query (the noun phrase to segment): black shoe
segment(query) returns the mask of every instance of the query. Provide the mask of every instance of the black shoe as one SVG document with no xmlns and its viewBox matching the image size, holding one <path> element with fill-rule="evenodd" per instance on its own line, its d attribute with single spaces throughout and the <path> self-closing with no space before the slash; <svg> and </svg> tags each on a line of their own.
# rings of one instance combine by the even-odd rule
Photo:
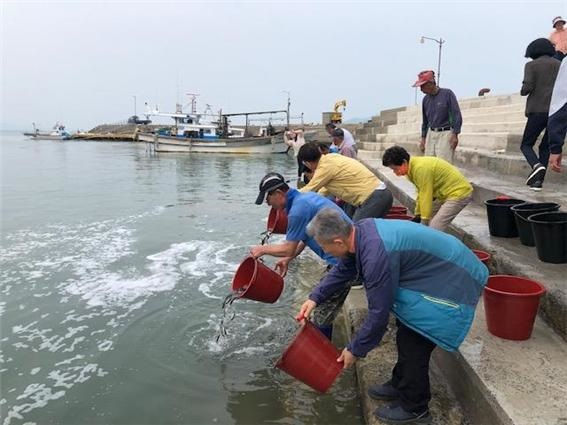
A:
<svg viewBox="0 0 567 425">
<path fill-rule="evenodd" d="M 538 181 L 533 182 L 530 186 L 531 189 L 535 191 L 541 191 L 542 189 L 542 181 L 540 180 L 536 180 Z"/>
<path fill-rule="evenodd" d="M 546 168 L 542 165 L 538 163 L 538 164 L 534 165 L 533 170 L 526 180 L 526 185 L 530 186 L 535 182 L 539 180 L 543 180 L 544 175 L 545 177 Z"/>
<path fill-rule="evenodd" d="M 394 407 L 390 406 L 384 406 L 375 410 L 374 415 L 381 421 L 392 424 L 430 424 L 432 419 L 428 409 L 427 409 L 420 413 L 415 413 L 404 410 L 400 405 Z"/>
<path fill-rule="evenodd" d="M 368 388 L 367 393 L 370 397 L 377 400 L 381 400 L 392 401 L 398 399 L 400 395 L 398 390 L 392 386 L 391 381 L 389 381 L 383 384 L 372 385 Z"/>
</svg>

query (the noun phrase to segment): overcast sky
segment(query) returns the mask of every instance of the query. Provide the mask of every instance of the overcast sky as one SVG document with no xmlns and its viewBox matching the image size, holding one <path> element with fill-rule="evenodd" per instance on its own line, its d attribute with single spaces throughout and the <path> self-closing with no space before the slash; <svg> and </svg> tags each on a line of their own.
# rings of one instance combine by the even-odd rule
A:
<svg viewBox="0 0 567 425">
<path fill-rule="evenodd" d="M 525 63 L 524 52 L 528 43 L 538 37 L 547 37 L 552 30 L 551 19 L 557 15 L 567 16 L 567 1 L 389 1 L 335 1 L 285 2 L 257 1 L 242 2 L 148 1 L 1 1 L 1 129 L 30 129 L 33 121 L 45 130 L 58 120 L 64 122 L 70 130 L 90 128 L 100 123 L 119 122 L 134 113 L 134 95 L 139 116 L 144 110 L 144 102 L 159 106 L 162 111 L 172 111 L 178 99 L 188 104 L 186 93 L 199 93 L 198 110 L 208 104 L 227 113 L 255 110 L 285 109 L 287 92 L 291 92 L 292 115 L 304 113 L 306 121 L 320 121 L 322 111 L 329 111 L 338 99 L 348 100 L 344 119 L 373 116 L 383 109 L 413 104 L 415 92 L 411 85 L 421 69 L 437 69 L 438 44 L 432 41 L 419 44 L 420 35 L 444 39 L 441 64 L 441 86 L 451 88 L 459 98 L 475 96 L 480 88 L 489 87 L 494 95 L 519 92 Z"/>
</svg>

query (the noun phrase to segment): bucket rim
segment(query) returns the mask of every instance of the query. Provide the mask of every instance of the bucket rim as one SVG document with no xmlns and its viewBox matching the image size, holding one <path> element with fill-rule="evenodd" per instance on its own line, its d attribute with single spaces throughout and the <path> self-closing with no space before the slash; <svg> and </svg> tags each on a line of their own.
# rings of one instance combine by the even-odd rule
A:
<svg viewBox="0 0 567 425">
<path fill-rule="evenodd" d="M 251 282 L 255 280 L 257 274 L 258 268 L 258 259 L 250 255 L 247 255 L 242 261 L 238 267 L 233 277 L 231 285 L 231 289 L 232 289 L 234 293 L 233 285 L 234 287 L 234 280 L 236 277 L 241 266 L 243 266 L 245 262 L 249 260 L 253 260 L 254 264 L 254 270 L 252 276 L 249 281 L 244 291 L 239 292 L 238 297 L 238 298 L 242 298 L 248 291 L 252 285 L 251 286 Z"/>
<path fill-rule="evenodd" d="M 487 283 L 484 287 L 484 290 L 496 294 L 524 298 L 537 296 L 540 297 L 544 295 L 547 291 L 543 284 L 539 282 L 532 279 L 519 276 L 507 275 L 490 275 L 488 278 Z M 503 291 L 488 287 L 488 281 L 493 278 L 508 278 L 512 279 L 527 281 L 534 283 L 538 286 L 539 290 L 537 292 L 529 293 L 515 293 Z"/>
<path fill-rule="evenodd" d="M 273 207 L 272 206 L 268 215 L 267 228 L 267 230 L 273 232 L 273 231 L 276 227 L 278 220 L 278 210 L 275 208 Z M 272 213 L 274 216 L 273 222 L 271 228 L 270 227 L 270 218 L 272 217 Z"/>
<path fill-rule="evenodd" d="M 490 252 L 478 249 L 471 249 L 471 251 L 481 259 L 480 256 L 477 255 L 480 254 L 484 257 L 483 258 L 489 259 L 492 255 Z"/>
<path fill-rule="evenodd" d="M 525 202 L 521 204 L 515 204 L 510 208 L 514 211 L 533 211 L 527 206 L 533 206 L 534 215 L 538 209 L 537 207 L 542 208 L 555 208 L 554 210 L 546 211 L 540 211 L 543 212 L 551 212 L 555 211 L 561 207 L 561 204 L 553 202 Z"/>
<path fill-rule="evenodd" d="M 524 200 L 519 199 L 515 198 L 495 198 L 493 199 L 486 200 L 485 199 L 484 204 L 488 206 L 508 206 L 524 204 L 527 202 Z"/>
<path fill-rule="evenodd" d="M 527 219 L 529 222 L 541 224 L 563 224 L 567 223 L 567 212 L 561 211 L 548 211 L 546 212 L 541 212 L 535 213 L 529 216 Z M 542 220 L 538 220 L 536 216 L 540 216 L 547 215 L 548 214 L 553 215 L 557 215 L 561 214 L 565 215 L 565 220 L 561 221 L 555 221 L 551 222 Z"/>
</svg>

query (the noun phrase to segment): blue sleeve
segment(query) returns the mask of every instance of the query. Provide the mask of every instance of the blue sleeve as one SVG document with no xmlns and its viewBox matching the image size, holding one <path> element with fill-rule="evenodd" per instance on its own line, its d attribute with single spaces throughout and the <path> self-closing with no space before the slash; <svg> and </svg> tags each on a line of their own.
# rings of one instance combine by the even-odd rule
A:
<svg viewBox="0 0 567 425">
<path fill-rule="evenodd" d="M 288 218 L 288 225 L 286 233 L 286 240 L 289 241 L 297 241 L 297 242 L 306 240 L 308 237 L 306 231 L 307 224 L 309 223 L 309 219 L 304 215 L 289 215 Z"/>
<path fill-rule="evenodd" d="M 386 330 L 389 318 L 389 313 L 393 303 L 397 282 L 392 275 L 397 275 L 397 271 L 391 271 L 389 257 L 380 238 L 376 236 L 359 242 L 362 246 L 360 253 L 362 276 L 368 302 L 368 314 L 366 319 L 347 347 L 350 352 L 357 357 L 365 357 L 367 353 L 377 346 L 381 340 Z"/>
<path fill-rule="evenodd" d="M 356 261 L 354 257 L 341 258 L 339 263 L 335 266 L 323 277 L 319 283 L 313 290 L 309 297 L 313 301 L 318 305 L 325 301 L 333 294 L 346 288 L 357 276 Z"/>
</svg>

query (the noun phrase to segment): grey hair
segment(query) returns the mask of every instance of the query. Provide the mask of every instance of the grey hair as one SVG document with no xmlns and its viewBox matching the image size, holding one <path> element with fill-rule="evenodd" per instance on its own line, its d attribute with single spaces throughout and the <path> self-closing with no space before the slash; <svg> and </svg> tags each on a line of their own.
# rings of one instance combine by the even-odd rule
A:
<svg viewBox="0 0 567 425">
<path fill-rule="evenodd" d="M 314 218 L 310 222 L 307 226 L 307 234 L 311 237 L 317 240 L 325 243 L 330 242 L 334 239 L 339 238 L 344 239 L 349 237 L 352 229 L 352 224 L 344 218 L 340 212 L 331 208 L 325 208 L 318 212 Z"/>
</svg>

